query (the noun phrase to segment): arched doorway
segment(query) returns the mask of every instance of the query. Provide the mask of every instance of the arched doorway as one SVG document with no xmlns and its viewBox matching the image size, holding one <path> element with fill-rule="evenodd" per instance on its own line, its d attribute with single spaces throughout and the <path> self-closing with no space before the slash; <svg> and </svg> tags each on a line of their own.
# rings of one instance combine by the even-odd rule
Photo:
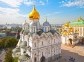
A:
<svg viewBox="0 0 84 62">
<path fill-rule="evenodd" d="M 40 62 L 45 62 L 45 57 L 43 55 L 40 60 Z"/>
<path fill-rule="evenodd" d="M 84 43 L 84 38 L 83 36 L 81 44 L 83 45 Z"/>
<path fill-rule="evenodd" d="M 72 44 L 72 39 L 71 38 L 69 39 L 71 46 Z"/>
<path fill-rule="evenodd" d="M 37 62 L 36 56 L 34 59 L 34 62 Z"/>
</svg>

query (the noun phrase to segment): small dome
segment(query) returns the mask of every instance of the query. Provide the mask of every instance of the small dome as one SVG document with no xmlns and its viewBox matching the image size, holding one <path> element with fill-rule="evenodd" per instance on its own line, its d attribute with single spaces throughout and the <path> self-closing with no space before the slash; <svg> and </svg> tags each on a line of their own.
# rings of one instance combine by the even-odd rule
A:
<svg viewBox="0 0 84 62">
<path fill-rule="evenodd" d="M 50 26 L 49 22 L 45 21 L 43 24 L 43 26 Z"/>
<path fill-rule="evenodd" d="M 28 25 L 27 21 L 25 19 L 25 22 L 21 25 Z"/>
<path fill-rule="evenodd" d="M 69 27 L 70 23 L 71 22 L 68 22 L 64 24 L 65 27 Z"/>
<path fill-rule="evenodd" d="M 40 17 L 39 13 L 38 12 L 35 7 L 36 6 L 34 6 L 32 11 L 30 12 L 29 17 L 30 20 L 39 19 Z"/>
</svg>

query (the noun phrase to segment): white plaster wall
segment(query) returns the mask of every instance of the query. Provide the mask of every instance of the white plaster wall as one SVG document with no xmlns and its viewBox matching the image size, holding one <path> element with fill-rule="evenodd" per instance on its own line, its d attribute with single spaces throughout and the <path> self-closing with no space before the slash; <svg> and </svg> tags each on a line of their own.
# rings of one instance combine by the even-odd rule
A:
<svg viewBox="0 0 84 62">
<path fill-rule="evenodd" d="M 62 43 L 62 44 L 66 44 L 66 37 L 62 36 L 61 35 Z"/>
</svg>

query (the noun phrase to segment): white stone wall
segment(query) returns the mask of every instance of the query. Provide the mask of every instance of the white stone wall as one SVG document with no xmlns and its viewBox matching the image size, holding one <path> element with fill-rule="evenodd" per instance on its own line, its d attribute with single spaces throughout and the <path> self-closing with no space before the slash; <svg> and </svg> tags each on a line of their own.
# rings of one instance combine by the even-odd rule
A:
<svg viewBox="0 0 84 62">
<path fill-rule="evenodd" d="M 34 34 L 34 37 L 30 38 L 32 39 L 31 43 L 32 41 L 31 45 L 32 44 L 31 50 L 32 48 L 31 54 L 32 62 L 34 62 L 34 59 L 35 57 L 38 58 L 37 61 L 41 61 L 40 60 L 42 56 L 43 55 L 46 59 L 53 56 L 61 53 L 61 48 L 60 44 L 61 46 L 61 41 L 58 40 L 57 36 L 53 35 L 49 34 L 49 33 L 46 34 L 44 33 L 40 36 Z M 50 37 L 49 38 L 50 35 L 52 36 Z"/>
</svg>

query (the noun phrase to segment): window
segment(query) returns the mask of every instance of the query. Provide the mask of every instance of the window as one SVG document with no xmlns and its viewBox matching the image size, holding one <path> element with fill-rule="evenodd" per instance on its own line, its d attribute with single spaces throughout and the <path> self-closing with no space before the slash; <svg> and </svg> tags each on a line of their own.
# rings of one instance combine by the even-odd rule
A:
<svg viewBox="0 0 84 62">
<path fill-rule="evenodd" d="M 34 44 L 36 48 L 36 43 L 34 43 Z"/>
<path fill-rule="evenodd" d="M 42 55 L 43 57 L 43 53 L 42 51 Z"/>
<path fill-rule="evenodd" d="M 43 42 L 42 40 L 42 44 L 43 46 Z"/>
<path fill-rule="evenodd" d="M 55 52 L 55 47 L 54 49 L 54 54 Z"/>
<path fill-rule="evenodd" d="M 34 62 L 37 62 L 36 56 L 34 59 Z"/>
<path fill-rule="evenodd" d="M 26 51 L 22 52 L 25 53 L 26 53 Z"/>
<path fill-rule="evenodd" d="M 55 40 L 54 38 L 54 42 L 55 44 Z"/>
</svg>

